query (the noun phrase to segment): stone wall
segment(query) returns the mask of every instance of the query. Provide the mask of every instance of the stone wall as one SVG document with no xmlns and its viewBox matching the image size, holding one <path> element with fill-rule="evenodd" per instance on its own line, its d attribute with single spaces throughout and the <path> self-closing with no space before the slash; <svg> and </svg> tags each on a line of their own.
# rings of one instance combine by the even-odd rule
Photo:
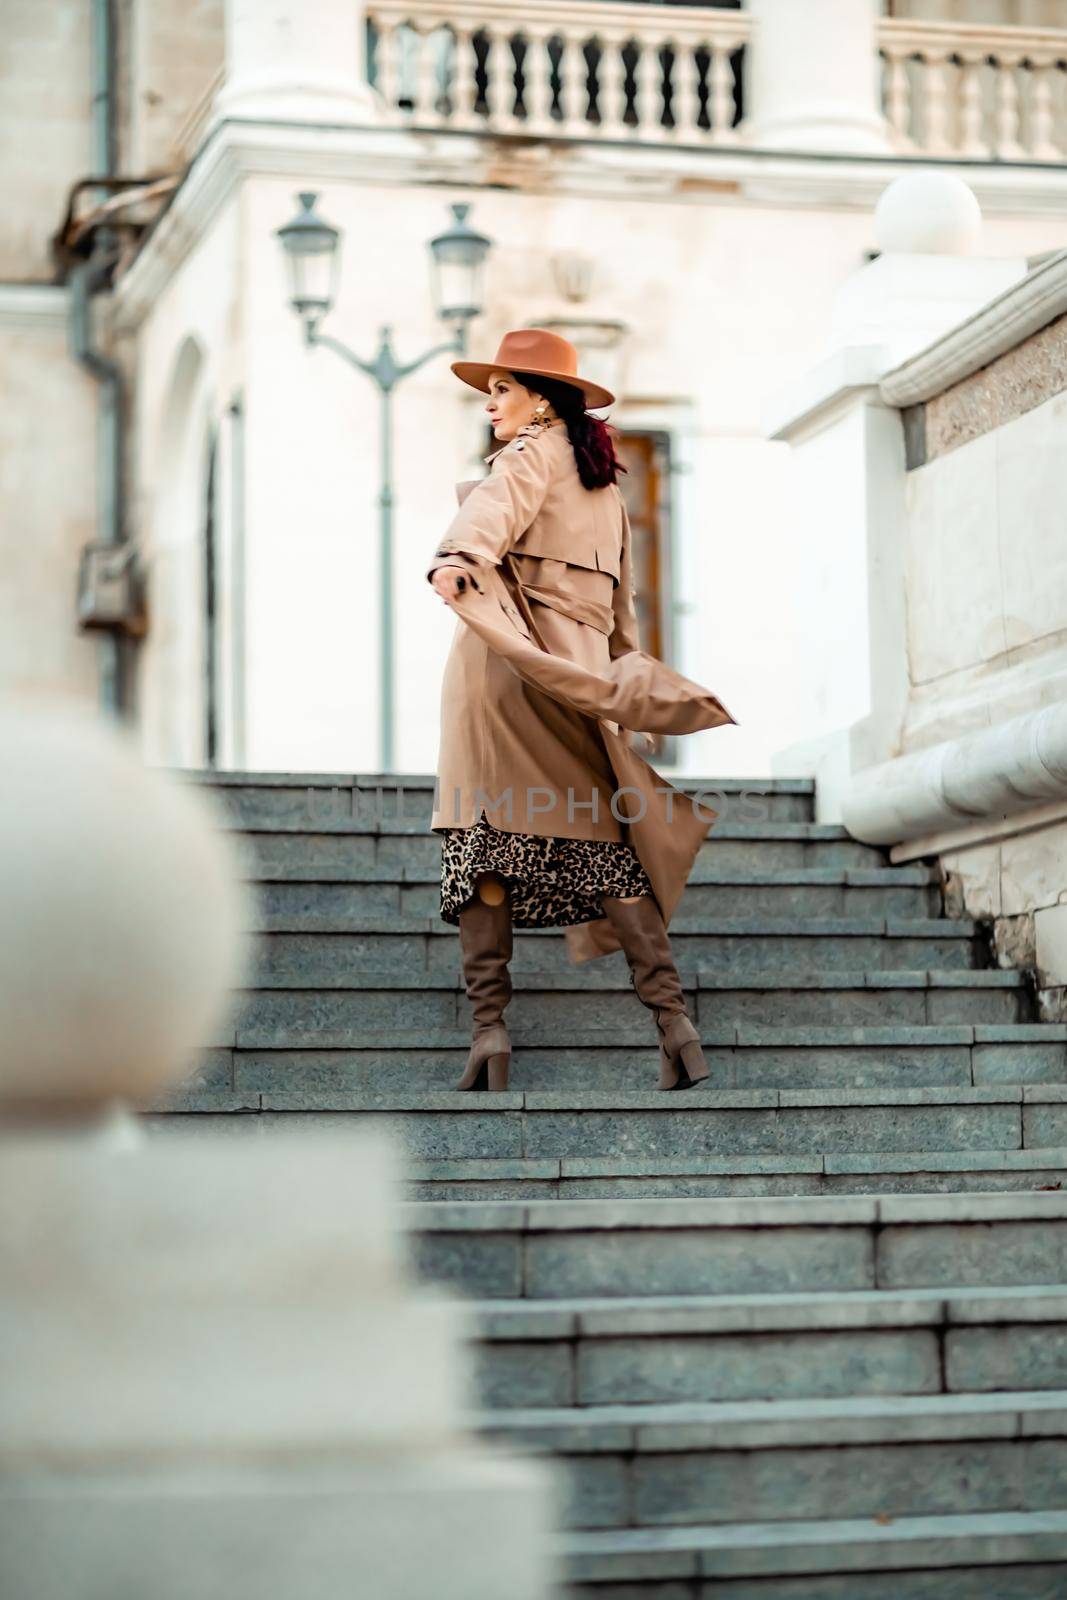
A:
<svg viewBox="0 0 1067 1600">
<path fill-rule="evenodd" d="M 1063 463 L 1067 445 L 1067 314 L 1063 312 L 1067 258 L 1057 257 L 922 355 L 884 385 L 892 395 L 917 391 L 910 428 L 914 464 L 906 479 L 905 551 L 909 692 L 903 747 L 910 757 L 936 746 L 961 753 L 947 758 L 957 778 L 949 800 L 958 814 L 940 835 L 912 841 L 911 849 L 936 847 L 959 910 L 993 918 L 998 959 L 1005 965 L 1036 967 L 1046 1017 L 1067 1015 L 1067 794 L 1063 754 L 1049 716 L 1067 700 L 1067 549 L 1063 513 Z M 1014 725 L 1021 731 L 1004 742 L 988 774 L 973 739 Z M 941 365 L 946 379 L 923 397 L 921 374 Z M 1034 330 L 1003 349 L 1014 317 Z M 972 763 L 962 752 L 968 740 L 975 752 Z M 1031 734 L 1020 719 L 1033 718 Z"/>
<path fill-rule="evenodd" d="M 0 367 L 3 371 L 5 403 L 0 409 L 0 495 L 4 512 L 0 528 L 0 685 L 6 688 L 36 685 L 92 697 L 96 687 L 94 639 L 77 631 L 75 624 L 75 589 L 80 547 L 96 535 L 96 489 L 94 435 L 95 390 L 91 378 L 72 362 L 67 345 L 67 290 L 45 285 L 0 286 Z"/>
</svg>

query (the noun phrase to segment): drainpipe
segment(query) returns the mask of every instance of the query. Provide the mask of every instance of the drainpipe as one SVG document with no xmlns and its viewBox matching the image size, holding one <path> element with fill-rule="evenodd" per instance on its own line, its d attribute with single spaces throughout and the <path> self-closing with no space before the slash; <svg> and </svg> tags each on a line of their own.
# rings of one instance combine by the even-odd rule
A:
<svg viewBox="0 0 1067 1600">
<path fill-rule="evenodd" d="M 98 383 L 100 398 L 97 427 L 97 541 L 118 544 L 125 538 L 125 424 L 126 402 L 124 377 L 120 365 L 94 346 L 91 311 L 92 297 L 108 285 L 118 242 L 112 229 L 101 227 L 95 234 L 91 257 L 75 267 L 71 275 L 70 337 L 72 353 Z M 104 177 L 114 176 L 117 164 L 115 101 L 115 29 L 113 0 L 92 0 L 91 109 L 92 171 Z M 119 717 L 124 710 L 123 639 L 117 630 L 101 629 L 98 639 L 101 707 Z"/>
</svg>

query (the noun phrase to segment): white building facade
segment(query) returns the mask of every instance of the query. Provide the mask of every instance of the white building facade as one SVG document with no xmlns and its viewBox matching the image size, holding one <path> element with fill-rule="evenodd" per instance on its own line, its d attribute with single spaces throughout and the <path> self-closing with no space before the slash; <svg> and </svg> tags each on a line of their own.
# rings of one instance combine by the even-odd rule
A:
<svg viewBox="0 0 1067 1600">
<path fill-rule="evenodd" d="M 0 445 L 7 502 L 0 595 L 0 684 L 104 698 L 137 726 L 145 759 L 166 766 L 366 772 L 381 769 L 380 399 L 372 384 L 326 350 L 308 350 L 290 306 L 278 230 L 307 189 L 343 236 L 338 299 L 323 328 L 368 358 L 385 323 L 404 361 L 445 338 L 429 289 L 427 245 L 459 201 L 491 244 L 484 306 L 470 328 L 470 353 L 490 356 L 507 328 L 554 327 L 578 344 L 584 368 L 615 389 L 631 514 L 640 539 L 644 645 L 722 697 L 739 725 L 661 747 L 653 762 L 670 773 L 818 774 L 822 816 L 841 818 L 858 774 L 953 732 L 952 717 L 915 717 L 915 628 L 945 637 L 968 590 L 956 541 L 932 573 L 909 530 L 922 515 L 907 463 L 907 407 L 886 376 L 1067 245 L 1067 4 L 1062 0 L 751 0 L 744 7 L 553 0 L 527 16 L 513 0 L 202 0 L 176 16 L 156 0 L 17 8 L 4 118 L 20 135 L 0 238 L 0 337 L 10 393 Z M 437 756 L 439 677 L 455 621 L 423 580 L 427 560 L 454 509 L 454 481 L 476 475 L 490 443 L 479 395 L 456 382 L 443 355 L 395 391 L 395 770 L 430 772 Z M 129 545 L 146 606 L 133 628 L 79 628 L 75 599 L 82 550 L 110 535 Z M 963 177 L 978 204 L 971 223 L 923 235 L 921 210 L 876 224 L 878 200 L 902 174 Z M 113 251 L 90 307 L 91 346 L 116 367 L 109 380 L 69 353 L 74 280 L 106 227 Z M 1007 636 L 991 622 L 980 649 L 995 659 Z"/>
</svg>

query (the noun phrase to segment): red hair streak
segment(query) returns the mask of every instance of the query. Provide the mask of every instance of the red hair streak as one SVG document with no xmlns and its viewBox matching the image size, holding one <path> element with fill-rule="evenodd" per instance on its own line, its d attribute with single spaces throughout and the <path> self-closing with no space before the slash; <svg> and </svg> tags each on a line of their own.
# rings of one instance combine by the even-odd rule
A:
<svg viewBox="0 0 1067 1600">
<path fill-rule="evenodd" d="M 566 424 L 580 479 L 585 488 L 593 489 L 617 482 L 618 473 L 628 471 L 616 455 L 614 441 L 620 436 L 614 426 L 586 411 L 584 393 L 576 385 L 515 370 L 512 375 L 520 384 L 547 400 Z"/>
</svg>

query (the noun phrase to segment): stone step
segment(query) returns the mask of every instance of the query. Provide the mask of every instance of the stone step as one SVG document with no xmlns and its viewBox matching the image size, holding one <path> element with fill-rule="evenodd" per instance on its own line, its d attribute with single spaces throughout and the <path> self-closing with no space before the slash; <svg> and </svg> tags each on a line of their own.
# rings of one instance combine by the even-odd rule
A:
<svg viewBox="0 0 1067 1600">
<path fill-rule="evenodd" d="M 607 1298 L 668 1295 L 709 1295 L 1017 1285 L 1063 1283 L 1067 1248 L 1067 1192 L 1029 1192 L 989 1194 L 841 1196 L 810 1198 L 609 1200 L 463 1203 L 410 1202 L 404 1208 L 423 1274 L 480 1299 L 568 1300 L 580 1296 Z"/>
<path fill-rule="evenodd" d="M 805 1521 L 819 1518 L 936 1515 L 1044 1510 L 1063 1505 L 1067 1484 L 1067 1389 L 1046 1392 L 938 1393 L 832 1398 L 503 1410 L 476 1420 L 483 1435 L 534 1455 L 554 1454 L 562 1471 L 565 1527 L 590 1528 L 716 1525 L 762 1519 Z"/>
<path fill-rule="evenodd" d="M 800 1522 L 753 1522 L 673 1528 L 573 1531 L 560 1535 L 558 1547 L 565 1566 L 566 1594 L 596 1600 L 717 1600 L 974 1600 L 983 1594 L 1001 1600 L 1061 1600 L 1067 1557 L 1067 1511 L 1047 1510 L 919 1516 L 882 1520 L 878 1517 Z"/>
<path fill-rule="evenodd" d="M 786 1025 L 894 1025 L 1015 1024 L 1031 1020 L 1031 994 L 1020 973 L 983 968 L 898 972 L 880 970 L 730 974 L 706 967 L 680 972 L 690 1016 L 702 1026 Z M 242 994 L 237 1033 L 275 1026 L 278 1020 L 308 1007 L 320 1015 L 326 1005 L 340 1003 L 360 1022 L 363 1033 L 380 1024 L 382 1044 L 387 1047 L 399 1004 L 407 1027 L 471 1029 L 472 1013 L 461 974 L 442 968 L 421 972 L 363 968 L 328 983 L 323 974 L 259 974 Z M 636 994 L 627 971 L 600 961 L 564 972 L 519 968 L 512 973 L 513 995 L 506 1018 L 515 1042 L 606 1029 L 633 1039 L 650 1030 L 650 1015 Z"/>
<path fill-rule="evenodd" d="M 220 823 L 236 833 L 238 846 L 245 855 L 247 876 L 278 880 L 310 878 L 322 881 L 345 881 L 352 872 L 380 872 L 389 877 L 416 880 L 426 876 L 439 877 L 442 837 L 421 824 L 400 826 L 387 818 L 379 828 L 344 826 L 344 818 L 310 832 L 295 821 L 284 827 L 240 828 L 222 811 Z M 825 869 L 914 871 L 915 867 L 889 867 L 885 850 L 854 839 L 839 825 L 775 820 L 759 823 L 733 823 L 716 821 L 694 860 L 693 879 L 708 870 L 752 871 L 767 875 L 782 871 Z"/>
<path fill-rule="evenodd" d="M 348 885 L 369 891 L 383 886 L 404 887 L 439 884 L 439 862 L 430 867 L 417 864 L 373 863 L 363 860 L 358 839 L 350 840 L 350 848 L 335 835 L 305 836 L 311 845 L 329 846 L 320 862 L 310 853 L 306 862 L 294 851 L 292 835 L 247 834 L 248 880 L 263 885 L 295 887 L 302 885 Z M 758 859 L 741 867 L 724 864 L 720 857 L 703 849 L 695 861 L 688 880 L 689 886 L 742 890 L 769 888 L 806 891 L 830 889 L 940 889 L 940 872 L 935 865 L 923 862 L 904 865 L 849 867 L 833 864 L 811 865 L 770 865 Z"/>
<path fill-rule="evenodd" d="M 484 1301 L 473 1304 L 478 1402 L 491 1410 L 522 1408 L 524 1416 L 546 1407 L 580 1426 L 592 1408 L 636 1407 L 888 1395 L 980 1394 L 1000 1389 L 1067 1389 L 1067 1289 L 1053 1285 L 959 1288 L 946 1284 L 935 1288 L 826 1293 L 767 1293 Z"/>
<path fill-rule="evenodd" d="M 899 1089 L 721 1090 L 702 1088 L 683 1093 L 563 1092 L 510 1091 L 496 1094 L 348 1094 L 296 1087 L 273 1093 L 180 1092 L 152 1110 L 228 1120 L 238 1132 L 249 1124 L 248 1111 L 290 1125 L 331 1125 L 353 1116 L 372 1116 L 389 1129 L 409 1155 L 420 1160 L 565 1158 L 579 1156 L 624 1160 L 638 1151 L 645 1157 L 780 1155 L 907 1151 L 996 1151 L 1067 1145 L 1067 1087 L 1058 1084 Z"/>
<path fill-rule="evenodd" d="M 407 1185 L 410 1198 L 430 1200 L 499 1200 L 654 1198 L 970 1192 L 1051 1189 L 1067 1186 L 1067 1149 L 1044 1148 L 970 1152 L 951 1151 L 790 1155 L 762 1155 L 677 1158 L 562 1158 L 513 1161 L 484 1159 L 407 1162 Z"/>
<path fill-rule="evenodd" d="M 880 882 L 860 883 L 858 869 L 808 869 L 810 881 L 797 881 L 798 870 L 780 878 L 757 872 L 720 874 L 708 881 L 691 875 L 674 915 L 681 922 L 703 918 L 726 919 L 762 917 L 870 918 L 889 917 L 920 918 L 937 917 L 941 910 L 941 891 L 924 870 L 910 879 L 895 876 L 892 868 L 879 872 Z M 262 928 L 338 931 L 367 917 L 406 917 L 440 916 L 440 872 L 423 872 L 400 879 L 379 868 L 372 874 L 334 882 L 311 878 L 278 880 L 253 878 Z"/>
<path fill-rule="evenodd" d="M 701 1035 L 717 1088 L 891 1088 L 1055 1084 L 1067 1081 L 1067 1025 L 1059 1023 L 841 1025 L 776 1027 L 756 1022 L 727 1025 L 701 1022 Z M 294 1088 L 349 1094 L 392 1092 L 448 1092 L 459 1077 L 470 1047 L 470 1025 L 386 1026 L 370 1005 L 361 1008 L 358 995 L 266 993 L 253 1003 L 247 991 L 221 1042 L 201 1052 L 195 1083 L 198 1088 L 272 1093 Z M 617 1090 L 637 1093 L 655 1085 L 658 1059 L 649 1021 L 592 1030 L 517 1028 L 509 1010 L 513 1037 L 512 1086 L 517 1091 Z M 409 1010 L 427 1014 L 420 1001 Z"/>
<path fill-rule="evenodd" d="M 385 828 L 389 824 L 429 826 L 436 780 L 433 774 L 216 773 L 178 768 L 173 775 L 213 791 L 229 818 L 243 828 L 298 827 L 309 832 L 335 827 Z M 815 784 L 812 778 L 718 778 L 662 773 L 675 789 L 701 798 L 717 813 L 716 826 L 725 821 L 754 823 L 765 820 L 809 822 L 814 812 Z"/>
<path fill-rule="evenodd" d="M 940 968 L 973 970 L 988 966 L 974 920 L 964 918 L 672 918 L 669 930 L 674 958 L 681 972 L 707 964 L 722 974 L 762 971 L 769 967 L 808 971 L 872 969 L 895 971 Z M 339 980 L 357 969 L 379 968 L 459 972 L 460 954 L 457 928 L 434 917 L 354 917 L 332 930 L 322 927 L 314 931 L 256 928 L 259 969 L 268 982 L 278 973 L 321 984 Z M 563 929 L 515 929 L 511 969 L 576 971 L 567 953 Z M 598 967 L 613 962 L 620 973 L 626 973 L 625 957 L 620 950 L 597 960 Z"/>
</svg>

